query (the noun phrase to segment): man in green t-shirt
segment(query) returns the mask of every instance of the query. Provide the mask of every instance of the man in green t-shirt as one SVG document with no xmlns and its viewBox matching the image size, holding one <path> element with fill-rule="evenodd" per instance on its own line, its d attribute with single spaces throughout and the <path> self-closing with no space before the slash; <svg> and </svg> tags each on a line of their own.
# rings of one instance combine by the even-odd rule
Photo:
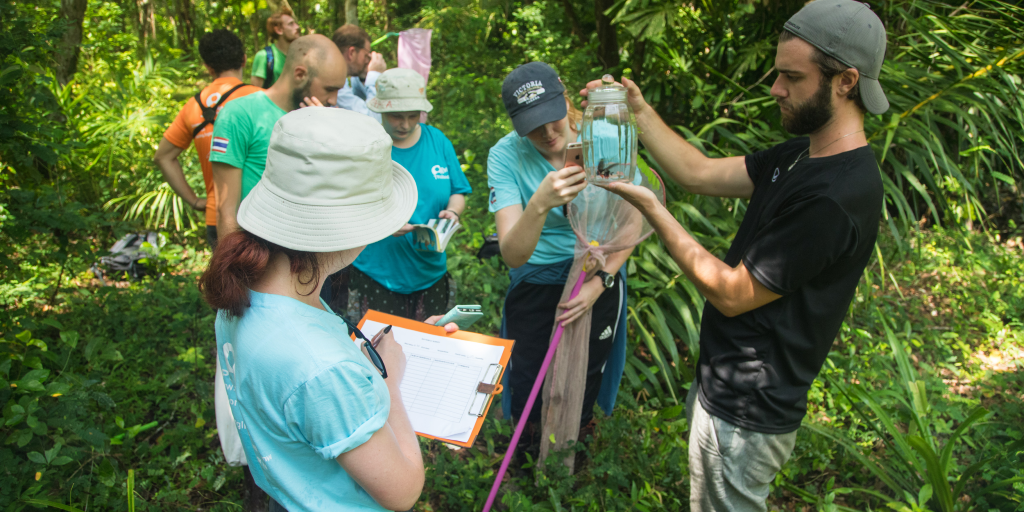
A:
<svg viewBox="0 0 1024 512">
<path fill-rule="evenodd" d="M 228 103 L 219 114 L 214 129 L 210 157 L 217 201 L 217 231 L 219 240 L 238 229 L 236 215 L 239 203 L 263 176 L 271 133 L 276 122 L 288 112 L 304 106 L 335 106 L 338 90 L 344 87 L 347 76 L 347 64 L 335 44 L 325 36 L 316 34 L 301 37 L 291 43 L 281 77 L 267 90 L 257 92 Z"/>
<path fill-rule="evenodd" d="M 291 43 L 300 36 L 301 29 L 294 17 L 293 11 L 286 5 L 267 19 L 267 27 L 268 37 L 272 40 L 271 44 L 257 52 L 253 59 L 251 78 L 252 85 L 265 88 L 270 88 L 281 75 Z"/>
</svg>

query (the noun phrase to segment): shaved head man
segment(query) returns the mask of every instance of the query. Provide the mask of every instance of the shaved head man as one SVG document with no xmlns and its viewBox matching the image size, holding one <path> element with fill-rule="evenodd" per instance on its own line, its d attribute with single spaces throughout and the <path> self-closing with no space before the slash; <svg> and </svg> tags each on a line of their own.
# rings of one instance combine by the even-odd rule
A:
<svg viewBox="0 0 1024 512">
<path fill-rule="evenodd" d="M 218 117 L 213 136 L 211 159 L 215 188 L 219 198 L 217 225 L 220 238 L 238 229 L 236 218 L 238 205 L 259 180 L 263 174 L 271 132 L 276 121 L 286 113 L 301 107 L 314 106 L 335 106 L 338 92 L 344 85 L 348 74 L 346 62 L 336 45 L 326 36 L 315 34 L 297 38 L 290 44 L 285 64 L 280 77 L 269 89 L 232 102 Z"/>
</svg>

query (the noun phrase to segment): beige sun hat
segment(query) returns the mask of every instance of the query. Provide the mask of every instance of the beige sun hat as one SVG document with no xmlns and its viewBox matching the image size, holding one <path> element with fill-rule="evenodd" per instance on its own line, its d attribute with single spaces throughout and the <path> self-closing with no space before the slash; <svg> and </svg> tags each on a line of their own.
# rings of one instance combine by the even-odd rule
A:
<svg viewBox="0 0 1024 512">
<path fill-rule="evenodd" d="M 406 169 L 391 159 L 392 139 L 378 122 L 367 116 L 339 108 L 311 107 L 290 112 L 278 120 L 272 132 L 263 177 L 240 204 L 237 220 L 242 228 L 268 241 L 289 249 L 310 252 L 332 252 L 364 246 L 388 237 L 408 222 L 417 204 L 418 194 L 414 179 Z"/>
<path fill-rule="evenodd" d="M 376 81 L 376 97 L 370 99 L 365 103 L 369 109 L 378 113 L 419 111 L 428 112 L 432 111 L 432 105 L 426 98 L 425 90 L 426 86 L 424 78 L 415 70 L 400 68 L 393 68 L 384 72 Z"/>
</svg>

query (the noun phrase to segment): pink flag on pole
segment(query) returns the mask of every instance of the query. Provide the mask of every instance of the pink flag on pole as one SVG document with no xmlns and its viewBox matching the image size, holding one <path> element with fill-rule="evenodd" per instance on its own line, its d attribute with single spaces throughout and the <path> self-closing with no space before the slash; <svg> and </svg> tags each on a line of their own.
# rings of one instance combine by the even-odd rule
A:
<svg viewBox="0 0 1024 512">
<path fill-rule="evenodd" d="M 430 45 L 432 30 L 416 28 L 400 32 L 398 46 L 398 63 L 396 67 L 415 70 L 420 73 L 425 81 L 429 81 L 429 74 L 432 62 Z"/>
<path fill-rule="evenodd" d="M 396 67 L 415 70 L 422 75 L 425 82 L 429 83 L 429 74 L 432 62 L 430 45 L 432 30 L 416 28 L 400 32 L 398 44 L 398 63 Z M 424 111 L 421 115 L 420 122 L 426 123 L 428 115 Z"/>
</svg>

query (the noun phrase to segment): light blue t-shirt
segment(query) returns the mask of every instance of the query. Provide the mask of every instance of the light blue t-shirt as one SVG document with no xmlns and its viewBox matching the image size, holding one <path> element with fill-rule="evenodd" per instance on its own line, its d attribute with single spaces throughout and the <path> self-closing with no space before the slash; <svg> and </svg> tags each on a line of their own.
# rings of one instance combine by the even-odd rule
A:
<svg viewBox="0 0 1024 512">
<path fill-rule="evenodd" d="M 414 178 L 419 194 L 417 206 L 410 220 L 409 224 L 422 224 L 437 217 L 441 211 L 447 208 L 451 194 L 469 194 L 472 190 L 462 170 L 452 144 L 439 129 L 420 123 L 421 135 L 416 144 L 410 148 L 392 148 L 392 159 L 407 169 Z M 352 265 L 393 292 L 408 294 L 429 288 L 445 275 L 447 270 L 445 253 L 419 251 L 413 245 L 414 233 L 409 233 L 401 237 L 389 236 L 380 241 L 366 247 Z"/>
<path fill-rule="evenodd" d="M 512 205 L 520 205 L 524 208 L 546 175 L 557 170 L 541 155 L 527 138 L 518 136 L 514 131 L 501 138 L 490 150 L 488 158 L 489 211 L 493 213 Z M 562 208 L 554 208 L 548 212 L 538 243 L 527 263 L 534 265 L 547 265 L 563 261 L 573 257 L 576 238 Z"/>
<path fill-rule="evenodd" d="M 390 396 L 384 380 L 349 337 L 346 324 L 335 315 L 285 296 L 250 292 L 251 305 L 240 318 L 230 318 L 224 310 L 219 311 L 215 325 L 218 351 L 227 393 L 249 466 L 256 483 L 285 508 L 292 511 L 385 510 L 351 478 L 335 459 L 339 455 L 360 446 L 385 424 L 390 410 Z"/>
</svg>

